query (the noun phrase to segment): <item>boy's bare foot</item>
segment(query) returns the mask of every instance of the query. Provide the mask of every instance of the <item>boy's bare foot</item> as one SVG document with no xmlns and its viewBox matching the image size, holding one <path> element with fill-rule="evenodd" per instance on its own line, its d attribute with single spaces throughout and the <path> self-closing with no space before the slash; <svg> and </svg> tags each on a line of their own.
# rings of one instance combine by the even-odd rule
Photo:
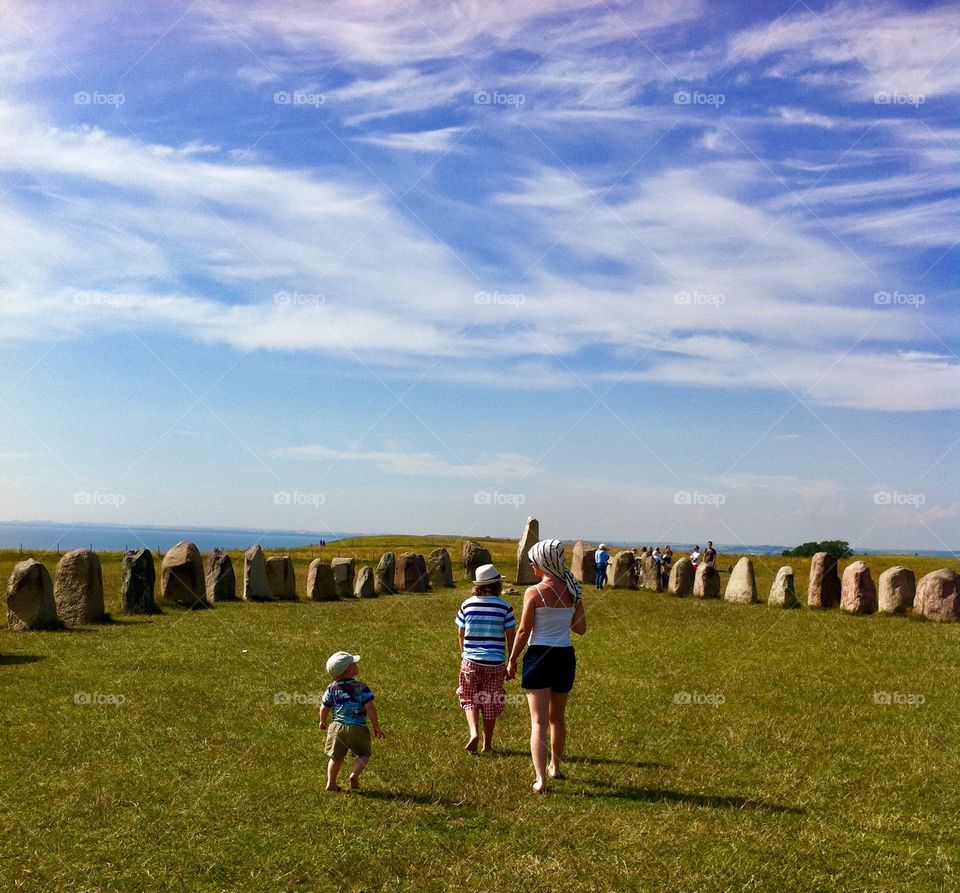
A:
<svg viewBox="0 0 960 893">
<path fill-rule="evenodd" d="M 340 786 L 335 784 L 336 785 L 327 785 L 326 791 L 331 792 L 337 792 L 342 790 Z"/>
<path fill-rule="evenodd" d="M 549 764 L 546 768 L 547 773 L 551 779 L 564 779 L 565 777 L 562 772 L 555 768 L 553 764 Z"/>
<path fill-rule="evenodd" d="M 465 750 L 470 753 L 476 753 L 478 748 L 479 740 L 479 735 L 475 735 L 470 738 L 465 746 Z"/>
<path fill-rule="evenodd" d="M 532 789 L 535 793 L 540 794 L 545 793 L 546 789 L 546 785 L 544 779 L 537 779 L 532 785 Z"/>
<path fill-rule="evenodd" d="M 359 777 L 352 773 L 349 777 L 350 785 L 352 789 L 360 789 Z"/>
</svg>

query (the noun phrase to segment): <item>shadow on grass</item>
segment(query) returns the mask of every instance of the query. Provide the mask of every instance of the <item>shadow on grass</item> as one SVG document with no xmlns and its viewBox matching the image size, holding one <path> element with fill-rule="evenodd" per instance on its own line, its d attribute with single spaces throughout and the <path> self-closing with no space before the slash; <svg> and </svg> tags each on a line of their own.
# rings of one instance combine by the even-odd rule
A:
<svg viewBox="0 0 960 893">
<path fill-rule="evenodd" d="M 805 811 L 798 808 L 730 795 L 707 795 L 660 788 L 642 788 L 630 786 L 620 786 L 598 781 L 591 781 L 586 784 L 606 789 L 595 793 L 596 796 L 654 803 L 684 803 L 697 806 L 743 810 L 758 810 L 786 814 L 803 815 Z"/>
<path fill-rule="evenodd" d="M 609 765 L 643 769 L 672 769 L 672 765 L 655 762 L 643 761 L 618 760 L 604 757 L 582 756 L 567 756 L 564 760 L 564 765 Z M 530 758 L 530 750 L 502 749 L 496 748 L 495 755 L 501 756 L 520 756 Z"/>
<path fill-rule="evenodd" d="M 11 665 L 35 663 L 46 658 L 40 655 L 24 655 L 16 654 L 6 655 L 0 654 L 0 665 Z"/>
<path fill-rule="evenodd" d="M 399 791 L 377 790 L 362 788 L 349 793 L 369 799 L 405 803 L 413 803 L 430 806 L 441 806 L 447 808 L 459 808 L 465 804 L 441 795 L 419 794 Z"/>
</svg>

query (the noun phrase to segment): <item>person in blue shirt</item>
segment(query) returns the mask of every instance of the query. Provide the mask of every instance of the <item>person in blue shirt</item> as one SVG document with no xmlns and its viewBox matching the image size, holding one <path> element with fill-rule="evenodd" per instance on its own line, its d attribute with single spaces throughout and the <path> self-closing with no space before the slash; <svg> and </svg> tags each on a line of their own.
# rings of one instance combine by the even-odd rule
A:
<svg viewBox="0 0 960 893">
<path fill-rule="evenodd" d="M 601 543 L 595 555 L 596 569 L 595 585 L 597 590 L 601 590 L 607 581 L 607 567 L 609 560 L 609 552 L 606 544 Z"/>
</svg>

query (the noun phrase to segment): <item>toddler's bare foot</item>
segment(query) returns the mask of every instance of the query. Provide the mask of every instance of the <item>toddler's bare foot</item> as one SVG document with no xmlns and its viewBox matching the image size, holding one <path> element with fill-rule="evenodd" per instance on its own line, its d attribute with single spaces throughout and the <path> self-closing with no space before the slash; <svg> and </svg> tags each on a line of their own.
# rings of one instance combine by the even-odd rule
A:
<svg viewBox="0 0 960 893">
<path fill-rule="evenodd" d="M 352 789 L 360 789 L 359 777 L 352 773 L 349 777 L 350 785 Z"/>
<path fill-rule="evenodd" d="M 479 740 L 479 735 L 475 735 L 470 738 L 465 746 L 465 750 L 470 753 L 476 753 L 477 751 Z"/>
<path fill-rule="evenodd" d="M 335 784 L 330 786 L 329 783 L 326 787 L 326 791 L 331 792 L 336 792 L 341 791 L 341 787 Z"/>
<path fill-rule="evenodd" d="M 536 794 L 541 794 L 545 793 L 546 789 L 545 781 L 542 779 L 537 779 L 532 785 L 532 789 Z"/>
</svg>

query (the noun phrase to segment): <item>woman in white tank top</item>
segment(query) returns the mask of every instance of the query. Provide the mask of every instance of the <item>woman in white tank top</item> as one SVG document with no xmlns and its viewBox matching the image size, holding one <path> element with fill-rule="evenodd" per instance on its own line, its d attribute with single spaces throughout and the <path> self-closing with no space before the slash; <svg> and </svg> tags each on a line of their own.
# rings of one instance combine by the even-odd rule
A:
<svg viewBox="0 0 960 893">
<path fill-rule="evenodd" d="M 566 734 L 565 711 L 567 700 L 575 678 L 576 658 L 570 635 L 571 631 L 583 636 L 587 628 L 580 585 L 563 563 L 563 545 L 557 540 L 544 540 L 535 544 L 527 553 L 535 573 L 542 581 L 526 590 L 521 619 L 507 666 L 506 679 L 515 678 L 518 657 L 529 644 L 523 658 L 522 685 L 526 692 L 531 718 L 531 754 L 536 776 L 532 789 L 540 794 L 545 790 L 546 778 L 562 778 L 560 767 L 564 754 Z M 548 728 L 550 759 L 547 763 Z"/>
</svg>

